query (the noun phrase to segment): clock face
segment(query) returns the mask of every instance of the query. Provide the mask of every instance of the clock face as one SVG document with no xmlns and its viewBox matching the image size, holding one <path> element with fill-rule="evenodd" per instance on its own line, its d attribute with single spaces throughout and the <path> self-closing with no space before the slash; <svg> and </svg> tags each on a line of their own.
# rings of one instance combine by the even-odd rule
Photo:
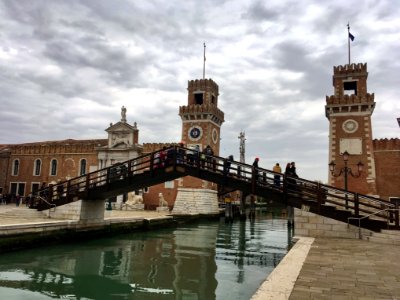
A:
<svg viewBox="0 0 400 300">
<path fill-rule="evenodd" d="M 195 126 L 194 126 L 190 128 L 188 133 L 190 140 L 195 141 L 199 140 L 200 139 L 202 135 L 202 131 L 201 127 Z"/>
<path fill-rule="evenodd" d="M 349 119 L 344 122 L 342 126 L 343 130 L 348 133 L 354 133 L 358 128 L 358 124 L 355 120 Z"/>
<path fill-rule="evenodd" d="M 218 140 L 218 133 L 216 129 L 214 128 L 213 127 L 212 134 L 212 140 L 214 144 L 217 144 Z"/>
</svg>

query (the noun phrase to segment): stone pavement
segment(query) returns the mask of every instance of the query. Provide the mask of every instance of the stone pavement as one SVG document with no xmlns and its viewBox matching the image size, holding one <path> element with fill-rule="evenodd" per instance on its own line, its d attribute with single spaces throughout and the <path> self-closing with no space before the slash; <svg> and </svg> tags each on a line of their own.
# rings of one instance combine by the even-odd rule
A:
<svg viewBox="0 0 400 300">
<path fill-rule="evenodd" d="M 388 245 L 353 239 L 317 238 L 312 244 L 309 252 L 301 270 L 289 299 L 297 300 L 300 299 L 400 299 L 400 246 Z"/>
<path fill-rule="evenodd" d="M 34 209 L 30 209 L 23 205 L 18 206 L 18 207 L 14 204 L 10 204 L 6 205 L 0 205 L 0 231 L 2 225 L 25 224 L 36 223 L 47 223 L 63 221 L 61 219 L 49 218 L 44 212 L 40 212 Z M 113 210 L 111 211 L 105 211 L 105 220 L 114 219 L 149 219 L 167 216 L 168 212 L 144 211 L 122 210 Z"/>
<path fill-rule="evenodd" d="M 274 271 L 268 277 L 251 300 L 282 299 L 300 300 L 305 299 L 358 299 L 362 300 L 375 299 L 400 299 L 400 246 L 380 244 L 356 239 L 324 238 L 300 238 Z"/>
</svg>

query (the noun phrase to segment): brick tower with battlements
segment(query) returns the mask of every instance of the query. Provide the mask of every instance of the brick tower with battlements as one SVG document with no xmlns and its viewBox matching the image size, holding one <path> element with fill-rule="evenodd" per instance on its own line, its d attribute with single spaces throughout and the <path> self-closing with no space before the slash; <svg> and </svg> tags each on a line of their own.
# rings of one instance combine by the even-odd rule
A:
<svg viewBox="0 0 400 300">
<path fill-rule="evenodd" d="M 219 155 L 220 147 L 220 134 L 221 126 L 224 121 L 224 114 L 218 107 L 219 87 L 212 79 L 201 79 L 188 81 L 188 105 L 179 107 L 179 112 L 182 122 L 182 131 L 181 140 L 185 143 L 185 147 L 193 149 L 198 145 L 201 152 L 208 145 L 213 149 L 214 155 Z M 196 213 L 205 214 L 211 214 L 218 213 L 217 188 L 215 184 L 189 176 L 182 179 L 175 202 L 173 213 L 178 214 Z"/>
<path fill-rule="evenodd" d="M 329 121 L 329 161 L 336 162 L 336 174 L 344 167 L 344 162 L 342 154 L 346 151 L 350 154 L 348 162 L 348 166 L 357 176 L 357 163 L 362 162 L 364 167 L 360 177 L 356 178 L 348 175 L 348 190 L 366 194 L 376 194 L 376 175 L 372 136 L 371 117 L 375 107 L 374 94 L 367 93 L 367 64 L 360 63 L 334 67 L 333 81 L 334 91 L 334 95 L 327 96 L 325 109 L 326 115 Z M 344 176 L 333 177 L 329 172 L 329 184 L 340 188 L 344 188 Z"/>
</svg>

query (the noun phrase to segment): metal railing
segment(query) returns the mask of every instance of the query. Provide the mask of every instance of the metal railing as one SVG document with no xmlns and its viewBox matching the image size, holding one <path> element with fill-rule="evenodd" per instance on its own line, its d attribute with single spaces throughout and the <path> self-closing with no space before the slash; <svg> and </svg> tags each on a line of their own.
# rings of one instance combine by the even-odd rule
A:
<svg viewBox="0 0 400 300">
<path fill-rule="evenodd" d="M 44 198 L 40 196 L 37 196 L 35 197 L 41 199 L 39 200 L 45 203 L 50 207 L 48 211 L 48 215 L 49 219 L 51 217 L 50 214 L 51 212 L 55 212 L 56 208 L 56 204 L 55 203 L 51 203 L 49 202 Z"/>
<path fill-rule="evenodd" d="M 348 223 L 347 221 L 348 228 L 350 225 L 350 220 L 358 220 L 358 227 L 359 235 L 359 239 L 362 239 L 361 224 L 361 220 L 369 218 L 372 216 L 376 216 L 380 213 L 385 212 L 387 213 L 387 219 L 386 217 L 387 224 L 387 228 L 389 228 L 390 220 L 394 220 L 393 213 L 390 212 L 398 211 L 396 212 L 399 213 L 400 211 L 400 209 L 386 208 L 384 209 L 383 209 L 365 216 L 361 217 L 348 217 Z"/>
</svg>

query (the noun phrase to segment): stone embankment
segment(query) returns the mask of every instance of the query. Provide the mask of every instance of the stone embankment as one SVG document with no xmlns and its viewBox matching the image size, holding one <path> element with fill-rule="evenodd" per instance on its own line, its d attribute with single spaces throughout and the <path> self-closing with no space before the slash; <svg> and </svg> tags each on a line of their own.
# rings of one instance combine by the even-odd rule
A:
<svg viewBox="0 0 400 300">
<path fill-rule="evenodd" d="M 175 226 L 180 220 L 168 215 L 167 212 L 143 211 L 125 211 L 115 210 L 108 212 L 103 222 L 87 224 L 74 220 L 68 220 L 49 218 L 47 213 L 41 212 L 22 206 L 17 207 L 14 205 L 0 205 L 0 253 L 19 249 L 23 249 L 60 242 L 67 242 L 96 237 L 101 237 L 109 234 L 127 232 L 134 230 L 145 230 L 152 228 L 171 226 Z"/>
</svg>

